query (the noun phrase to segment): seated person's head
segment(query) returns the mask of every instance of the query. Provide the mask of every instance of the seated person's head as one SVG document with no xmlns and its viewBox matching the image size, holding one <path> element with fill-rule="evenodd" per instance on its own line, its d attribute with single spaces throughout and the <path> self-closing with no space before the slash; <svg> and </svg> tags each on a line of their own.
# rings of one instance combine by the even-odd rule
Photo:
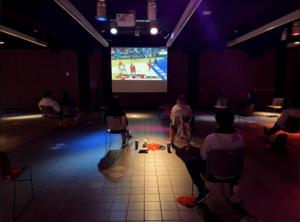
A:
<svg viewBox="0 0 300 222">
<path fill-rule="evenodd" d="M 42 97 L 47 98 L 53 98 L 52 91 L 45 91 L 44 94 L 44 96 Z"/>
<path fill-rule="evenodd" d="M 62 97 L 65 98 L 69 97 L 69 94 L 67 90 L 64 90 L 62 94 Z"/>
<path fill-rule="evenodd" d="M 234 114 L 230 109 L 224 108 L 222 109 L 218 109 L 216 113 L 216 121 L 219 128 L 224 129 L 231 129 L 233 127 L 234 119 Z"/>
<path fill-rule="evenodd" d="M 296 96 L 295 96 L 291 98 L 290 103 L 291 107 L 294 108 L 299 108 L 300 104 L 300 100 L 299 102 L 300 98 Z"/>
<path fill-rule="evenodd" d="M 111 100 L 109 104 L 108 109 L 112 110 L 116 110 L 123 109 L 121 105 L 120 101 L 118 97 L 114 96 Z"/>
<path fill-rule="evenodd" d="M 181 94 L 177 100 L 177 104 L 185 104 L 185 97 L 182 95 Z"/>
</svg>

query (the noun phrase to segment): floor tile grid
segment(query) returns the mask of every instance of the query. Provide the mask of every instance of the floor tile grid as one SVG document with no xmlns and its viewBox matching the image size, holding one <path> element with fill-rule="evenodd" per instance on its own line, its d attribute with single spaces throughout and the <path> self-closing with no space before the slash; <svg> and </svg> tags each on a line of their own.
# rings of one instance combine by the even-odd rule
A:
<svg viewBox="0 0 300 222">
<path fill-rule="evenodd" d="M 76 156 L 74 156 L 73 160 L 82 155 L 83 155 L 85 156 L 81 157 L 81 162 L 78 163 L 77 167 L 75 167 L 73 171 L 65 181 L 66 181 L 76 173 L 76 169 L 79 169 L 77 168 L 81 165 L 80 164 L 84 159 L 84 158 L 88 156 L 88 155 L 91 151 L 90 149 L 89 151 L 82 154 L 81 152 L 78 152 Z M 55 192 L 53 196 L 55 196 L 57 192 L 58 193 L 59 192 L 62 187 L 63 187 L 64 183 L 58 188 L 58 189 L 56 193 Z M 71 162 L 71 161 L 64 167 L 66 168 Z M 80 176 L 79 181 L 80 179 L 83 175 L 84 174 L 79 174 Z M 54 178 L 54 179 L 58 177 L 59 175 L 58 173 L 57 177 Z M 61 172 L 63 172 L 64 169 L 63 168 Z M 44 189 L 45 190 L 46 190 L 48 186 Z M 97 141 L 96 139 L 95 143 L 95 145 Z M 48 201 L 50 202 L 52 198 Z M 103 127 L 102 128 L 103 130 Z"/>
</svg>

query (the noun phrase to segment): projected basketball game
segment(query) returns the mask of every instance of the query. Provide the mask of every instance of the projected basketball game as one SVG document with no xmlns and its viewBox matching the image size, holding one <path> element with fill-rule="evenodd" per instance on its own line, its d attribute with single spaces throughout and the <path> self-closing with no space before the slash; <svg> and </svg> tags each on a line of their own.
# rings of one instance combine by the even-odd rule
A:
<svg viewBox="0 0 300 222">
<path fill-rule="evenodd" d="M 117 48 L 111 48 L 111 56 L 112 78 L 113 92 L 167 92 L 167 61 L 168 57 L 167 48 L 163 47 L 155 48 L 135 48 L 119 47 Z M 139 81 L 148 82 L 166 82 L 162 84 L 151 85 L 153 84 L 142 83 Z M 135 85 L 138 82 L 134 83 L 136 81 L 140 82 L 139 86 Z M 115 81 L 120 81 L 125 83 L 118 83 Z M 142 85 L 144 85 L 143 89 L 140 89 Z"/>
</svg>

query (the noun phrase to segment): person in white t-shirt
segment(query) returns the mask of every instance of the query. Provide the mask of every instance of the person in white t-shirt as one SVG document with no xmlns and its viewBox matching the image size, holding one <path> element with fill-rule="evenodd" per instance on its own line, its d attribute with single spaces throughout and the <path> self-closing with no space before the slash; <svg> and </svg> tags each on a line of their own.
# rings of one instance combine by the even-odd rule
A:
<svg viewBox="0 0 300 222">
<path fill-rule="evenodd" d="M 289 103 L 291 107 L 292 108 L 283 110 L 281 115 L 278 119 L 277 121 L 272 128 L 268 129 L 264 126 L 263 129 L 263 133 L 269 137 L 279 131 L 285 129 L 285 123 L 289 116 L 299 118 L 300 110 L 300 102 L 298 97 L 292 97 Z"/>
<path fill-rule="evenodd" d="M 194 184 L 198 187 L 199 194 L 195 201 L 199 202 L 204 201 L 204 197 L 208 198 L 211 194 L 211 190 L 207 189 L 206 188 L 203 194 L 204 182 L 199 174 L 199 170 L 205 178 L 206 172 L 206 166 L 208 158 L 209 152 L 212 150 L 229 150 L 244 149 L 244 141 L 240 134 L 235 130 L 233 126 L 234 120 L 234 115 L 232 111 L 228 109 L 224 108 L 222 109 L 218 109 L 216 113 L 216 122 L 218 127 L 213 134 L 208 135 L 205 139 L 200 152 L 201 156 L 189 158 L 186 162 L 186 166 Z M 237 181 L 229 183 L 230 187 L 231 195 L 231 201 L 237 203 L 240 201 L 239 190 L 238 182 Z"/>
<path fill-rule="evenodd" d="M 42 99 L 39 103 L 38 105 L 40 110 L 42 110 L 42 106 L 49 106 L 53 107 L 53 108 L 55 112 L 55 114 L 58 114 L 60 111 L 61 110 L 59 104 L 58 106 L 57 102 L 52 99 L 53 98 L 52 91 L 46 91 L 45 90 L 44 95 Z"/>
<path fill-rule="evenodd" d="M 182 94 L 177 100 L 177 104 L 172 108 L 170 117 L 171 121 L 170 128 L 169 127 L 170 138 L 170 142 L 173 146 L 173 140 L 175 133 L 178 130 L 174 128 L 175 117 L 178 116 L 190 116 L 192 115 L 192 111 L 188 105 L 186 105 L 186 101 L 184 96 Z"/>
</svg>

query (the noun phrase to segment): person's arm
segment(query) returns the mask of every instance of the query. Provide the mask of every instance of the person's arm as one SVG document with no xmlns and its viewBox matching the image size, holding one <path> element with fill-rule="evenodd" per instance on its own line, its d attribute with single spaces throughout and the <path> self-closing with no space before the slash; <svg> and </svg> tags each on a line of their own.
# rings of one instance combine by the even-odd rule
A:
<svg viewBox="0 0 300 222">
<path fill-rule="evenodd" d="M 42 110 L 42 108 L 40 104 L 42 102 L 39 102 L 38 105 L 39 109 Z"/>
<path fill-rule="evenodd" d="M 174 106 L 171 111 L 170 118 L 173 123 L 175 118 L 174 112 L 175 114 L 174 110 Z"/>
<path fill-rule="evenodd" d="M 201 156 L 204 161 L 207 161 L 208 159 L 208 155 L 210 150 L 210 146 L 208 138 L 206 136 L 206 139 L 205 139 L 200 152 Z"/>
<path fill-rule="evenodd" d="M 283 126 L 285 123 L 288 117 L 290 116 L 287 110 L 284 110 L 279 118 L 278 117 L 277 123 L 279 126 Z"/>
<path fill-rule="evenodd" d="M 60 112 L 60 106 L 56 103 L 58 102 L 53 101 L 53 109 L 58 112 Z"/>
</svg>

